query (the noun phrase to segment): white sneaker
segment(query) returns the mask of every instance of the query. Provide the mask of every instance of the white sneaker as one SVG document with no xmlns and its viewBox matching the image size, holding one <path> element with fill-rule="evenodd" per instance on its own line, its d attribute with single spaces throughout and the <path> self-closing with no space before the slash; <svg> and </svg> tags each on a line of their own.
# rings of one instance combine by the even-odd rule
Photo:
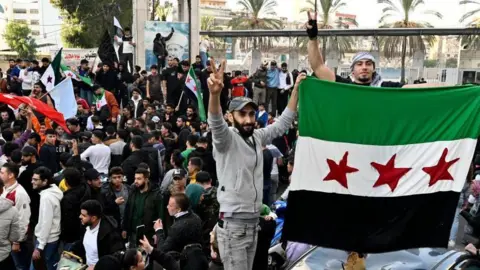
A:
<svg viewBox="0 0 480 270">
<path fill-rule="evenodd" d="M 450 240 L 448 243 L 448 248 L 451 249 L 455 248 L 456 243 L 454 242 L 456 241 Z"/>
</svg>

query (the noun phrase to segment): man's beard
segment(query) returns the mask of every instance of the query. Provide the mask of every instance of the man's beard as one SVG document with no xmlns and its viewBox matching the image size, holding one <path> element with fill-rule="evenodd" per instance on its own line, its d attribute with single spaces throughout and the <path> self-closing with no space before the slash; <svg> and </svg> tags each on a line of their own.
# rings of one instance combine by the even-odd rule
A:
<svg viewBox="0 0 480 270">
<path fill-rule="evenodd" d="M 23 161 L 21 162 L 23 166 L 26 166 L 31 164 L 31 161 L 30 160 L 28 161 L 21 160 Z"/>
<path fill-rule="evenodd" d="M 237 129 L 242 137 L 244 138 L 248 138 L 252 136 L 254 131 L 254 124 L 250 124 L 242 125 L 239 123 L 234 119 L 233 118 L 234 123 L 234 127 L 237 128 Z M 248 131 L 244 128 L 246 127 L 250 127 L 252 128 Z"/>
<path fill-rule="evenodd" d="M 89 227 L 90 227 L 94 224 L 90 221 L 89 221 L 85 223 L 84 226 Z"/>
<path fill-rule="evenodd" d="M 368 83 L 371 79 L 367 77 L 359 77 L 358 80 L 359 81 L 363 83 Z"/>
<path fill-rule="evenodd" d="M 145 188 L 146 184 L 147 183 L 143 183 L 142 185 L 137 186 L 138 189 L 143 190 Z"/>
</svg>

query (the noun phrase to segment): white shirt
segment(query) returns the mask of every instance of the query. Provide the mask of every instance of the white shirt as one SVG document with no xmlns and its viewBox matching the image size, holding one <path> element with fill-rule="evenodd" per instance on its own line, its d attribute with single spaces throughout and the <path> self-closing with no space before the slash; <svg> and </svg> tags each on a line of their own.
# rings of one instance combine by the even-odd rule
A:
<svg viewBox="0 0 480 270">
<path fill-rule="evenodd" d="M 87 157 L 93 166 L 99 173 L 108 174 L 108 170 L 111 160 L 111 149 L 107 146 L 102 143 L 100 144 L 93 145 L 87 148 L 80 156 L 82 160 L 87 160 Z"/>
<path fill-rule="evenodd" d="M 21 69 L 20 71 L 19 78 L 22 79 L 22 89 L 25 90 L 31 90 L 32 88 L 32 81 L 33 71 L 28 71 L 26 75 L 25 73 L 26 69 Z"/>
<path fill-rule="evenodd" d="M 120 37 L 118 37 L 117 42 L 119 43 L 123 43 L 123 51 L 121 51 L 125 54 L 128 53 L 132 53 L 133 55 L 134 51 L 134 46 L 128 42 L 123 42 L 122 38 Z M 134 43 L 134 41 L 132 38 L 131 42 Z"/>
<path fill-rule="evenodd" d="M 142 100 L 142 99 L 140 96 L 139 99 L 135 100 L 133 96 L 131 99 L 133 101 L 134 105 L 134 118 L 136 118 L 141 117 L 137 115 L 137 110 L 138 106 Z M 142 105 L 143 107 L 143 104 Z"/>
<path fill-rule="evenodd" d="M 274 156 L 272 169 L 271 174 L 272 175 L 277 175 L 279 174 L 277 160 L 282 157 L 283 157 L 283 155 L 275 145 L 267 145 L 267 149 L 271 151 L 273 158 Z"/>
<path fill-rule="evenodd" d="M 292 86 L 293 88 L 293 78 L 290 72 L 283 73 L 285 72 L 281 71 L 280 70 L 279 77 L 279 89 L 290 89 Z M 290 78 L 290 84 L 287 84 L 286 81 L 288 75 Z"/>
<path fill-rule="evenodd" d="M 200 44 L 199 48 L 200 52 L 207 52 L 209 47 L 210 47 L 210 44 L 208 40 L 203 40 Z"/>
<path fill-rule="evenodd" d="M 91 229 L 90 225 L 86 229 L 86 231 L 84 237 L 83 242 L 87 264 L 89 266 L 94 266 L 98 261 L 99 260 L 98 255 L 98 246 L 97 242 L 98 238 L 98 234 L 101 220 L 95 228 Z"/>
</svg>

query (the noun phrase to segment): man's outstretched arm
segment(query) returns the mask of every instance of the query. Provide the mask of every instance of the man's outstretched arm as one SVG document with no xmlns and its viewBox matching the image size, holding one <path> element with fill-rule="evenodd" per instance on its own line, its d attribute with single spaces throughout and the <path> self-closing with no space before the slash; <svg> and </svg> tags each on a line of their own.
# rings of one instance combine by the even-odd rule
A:
<svg viewBox="0 0 480 270">
<path fill-rule="evenodd" d="M 317 38 L 318 36 L 317 13 L 313 13 L 308 12 L 307 33 L 309 37 L 308 48 L 308 59 L 316 77 L 323 80 L 330 81 L 335 81 L 335 73 L 325 65 L 324 60 L 320 51 L 319 47 L 319 43 Z"/>
</svg>

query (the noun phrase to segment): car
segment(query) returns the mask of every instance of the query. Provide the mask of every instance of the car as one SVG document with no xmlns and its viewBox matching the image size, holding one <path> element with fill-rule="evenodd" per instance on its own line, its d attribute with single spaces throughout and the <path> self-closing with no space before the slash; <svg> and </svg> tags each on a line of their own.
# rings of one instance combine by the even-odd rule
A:
<svg viewBox="0 0 480 270">
<path fill-rule="evenodd" d="M 421 270 L 470 269 L 480 269 L 480 262 L 477 257 L 460 251 L 437 248 L 417 248 L 386 253 L 376 254 L 368 254 L 366 261 L 366 269 L 383 270 Z M 344 251 L 319 247 L 313 247 L 297 260 L 289 265 L 286 269 L 291 270 L 337 270 L 342 269 L 348 257 L 348 253 Z M 473 268 L 470 266 L 465 268 L 467 264 L 473 264 Z"/>
</svg>

